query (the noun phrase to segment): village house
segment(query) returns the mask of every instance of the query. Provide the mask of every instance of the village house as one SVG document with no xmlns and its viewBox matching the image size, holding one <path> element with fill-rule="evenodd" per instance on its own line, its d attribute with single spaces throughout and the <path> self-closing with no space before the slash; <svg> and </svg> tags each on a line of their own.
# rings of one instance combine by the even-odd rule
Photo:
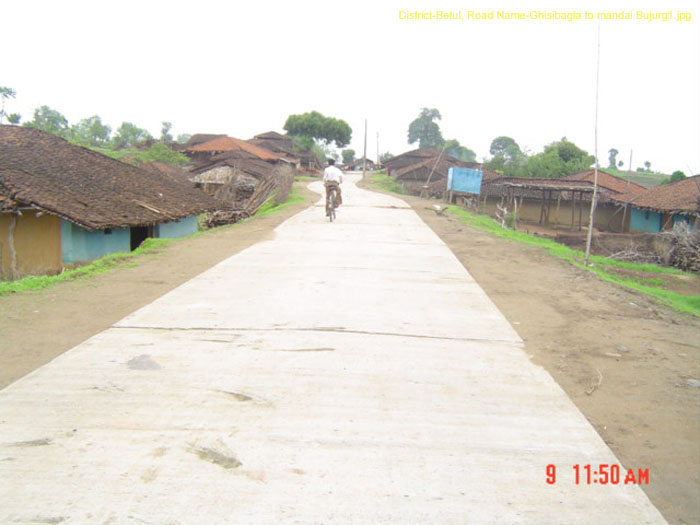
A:
<svg viewBox="0 0 700 525">
<path fill-rule="evenodd" d="M 669 230 L 678 222 L 685 222 L 697 229 L 700 225 L 700 174 L 681 180 L 651 188 L 631 201 L 630 231 L 657 233 Z"/>
<path fill-rule="evenodd" d="M 517 206 L 517 219 L 556 228 L 582 229 L 588 223 L 588 212 L 594 188 L 594 169 L 555 179 L 500 177 L 483 180 L 480 198 L 480 210 L 494 216 L 499 205 L 507 209 L 509 213 L 514 213 Z M 594 220 L 594 227 L 602 231 L 627 232 L 630 228 L 631 203 L 648 190 L 641 186 L 615 176 L 602 170 L 598 170 L 598 197 Z"/>
<path fill-rule="evenodd" d="M 195 188 L 187 179 L 152 171 L 147 171 L 72 144 L 54 135 L 30 128 L 0 125 L 0 273 L 3 278 L 16 278 L 31 274 L 57 274 L 66 266 L 91 260 L 113 252 L 127 252 L 136 248 L 148 237 L 168 238 L 185 236 L 198 230 L 197 215 L 221 207 L 218 202 Z"/>
<path fill-rule="evenodd" d="M 290 162 L 296 161 L 300 167 L 314 170 L 322 168 L 320 161 L 314 152 L 296 143 L 288 137 L 274 131 L 270 131 L 257 135 L 248 142 L 285 158 Z"/>
<path fill-rule="evenodd" d="M 366 165 L 364 157 L 363 158 L 357 159 L 351 162 L 345 164 L 340 167 L 346 171 L 362 171 L 364 167 L 368 171 L 372 171 L 376 169 L 378 165 L 370 159 L 366 159 Z"/>
</svg>

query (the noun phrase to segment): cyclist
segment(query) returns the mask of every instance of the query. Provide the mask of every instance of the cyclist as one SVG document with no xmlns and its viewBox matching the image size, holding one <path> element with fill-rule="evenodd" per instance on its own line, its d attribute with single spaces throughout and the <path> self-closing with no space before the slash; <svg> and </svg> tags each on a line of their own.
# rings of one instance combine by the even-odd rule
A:
<svg viewBox="0 0 700 525">
<path fill-rule="evenodd" d="M 328 159 L 328 165 L 325 169 L 323 175 L 323 180 L 326 190 L 326 214 L 328 215 L 329 212 L 328 207 L 330 192 L 331 188 L 334 188 L 336 192 L 336 207 L 342 204 L 342 200 L 340 184 L 342 183 L 342 171 L 335 166 L 335 159 Z"/>
</svg>

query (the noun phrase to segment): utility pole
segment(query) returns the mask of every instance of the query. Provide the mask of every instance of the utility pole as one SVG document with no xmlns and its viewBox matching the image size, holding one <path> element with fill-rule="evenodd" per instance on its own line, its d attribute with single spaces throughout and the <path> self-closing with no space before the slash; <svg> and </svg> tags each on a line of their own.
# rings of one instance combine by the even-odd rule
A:
<svg viewBox="0 0 700 525">
<path fill-rule="evenodd" d="M 380 159 L 379 140 L 379 132 L 377 132 L 377 154 L 376 161 L 377 159 L 377 164 L 380 164 Z"/>
<path fill-rule="evenodd" d="M 594 221 L 594 215 L 598 190 L 598 171 L 599 167 L 598 156 L 598 123 L 599 79 L 600 47 L 600 22 L 598 26 L 597 51 L 596 91 L 595 116 L 595 130 L 594 134 L 595 140 L 595 160 L 594 183 L 594 190 L 592 195 L 588 228 L 586 248 L 584 264 L 587 266 L 589 261 Z"/>
<path fill-rule="evenodd" d="M 365 119 L 364 140 L 363 164 L 363 180 L 365 179 L 366 175 L 366 167 L 367 145 L 367 119 Z"/>
</svg>

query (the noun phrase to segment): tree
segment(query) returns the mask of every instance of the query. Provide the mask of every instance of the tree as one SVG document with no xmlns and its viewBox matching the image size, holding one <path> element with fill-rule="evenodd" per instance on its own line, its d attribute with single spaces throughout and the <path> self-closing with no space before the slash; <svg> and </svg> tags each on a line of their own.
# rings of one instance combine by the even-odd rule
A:
<svg viewBox="0 0 700 525">
<path fill-rule="evenodd" d="M 17 125 L 19 124 L 21 119 L 21 115 L 16 113 L 11 113 L 13 114 L 8 115 L 8 122 L 11 124 Z"/>
<path fill-rule="evenodd" d="M 526 176 L 533 177 L 557 178 L 589 169 L 595 160 L 595 158 L 565 138 L 547 145 L 542 153 L 529 157 L 525 166 L 524 172 Z"/>
<path fill-rule="evenodd" d="M 355 150 L 351 149 L 345 149 L 341 152 L 344 165 L 345 164 L 351 163 L 349 162 L 354 162 L 355 158 Z"/>
<path fill-rule="evenodd" d="M 617 164 L 618 168 L 622 168 L 624 164 L 624 163 L 621 159 Z"/>
<path fill-rule="evenodd" d="M 341 148 L 349 144 L 352 136 L 352 131 L 349 125 L 343 120 L 325 116 L 315 110 L 304 114 L 296 115 L 290 115 L 282 128 L 291 135 L 309 139 L 320 142 L 326 146 L 335 143 L 336 147 Z M 304 145 L 307 147 L 308 142 Z"/>
<path fill-rule="evenodd" d="M 108 125 L 103 124 L 100 117 L 96 115 L 88 118 L 83 119 L 71 127 L 70 134 L 71 141 L 86 146 L 105 146 L 110 139 L 111 129 Z"/>
<path fill-rule="evenodd" d="M 39 129 L 65 138 L 69 136 L 70 130 L 67 119 L 58 111 L 45 105 L 35 109 L 33 120 L 25 123 L 24 126 L 30 128 Z"/>
<path fill-rule="evenodd" d="M 188 157 L 181 153 L 174 151 L 167 145 L 161 142 L 157 142 L 152 144 L 144 156 L 144 160 L 147 162 L 154 162 L 156 161 L 178 166 L 183 165 L 189 162 Z"/>
<path fill-rule="evenodd" d="M 465 162 L 476 162 L 476 153 L 470 149 L 464 146 L 460 145 L 459 141 L 455 139 L 448 139 L 444 144 L 444 152 Z"/>
<path fill-rule="evenodd" d="M 192 135 L 190 134 L 178 134 L 176 141 L 181 144 L 188 142 Z"/>
<path fill-rule="evenodd" d="M 611 169 L 615 169 L 617 165 L 616 158 L 617 154 L 618 155 L 619 151 L 614 148 L 613 148 L 608 151 L 609 155 L 609 163 L 608 168 Z"/>
<path fill-rule="evenodd" d="M 152 136 L 145 130 L 129 122 L 123 122 L 117 130 L 111 142 L 114 149 L 121 149 L 129 147 L 148 139 L 152 139 Z"/>
<path fill-rule="evenodd" d="M 422 108 L 418 117 L 410 123 L 408 130 L 408 144 L 419 143 L 419 149 L 428 149 L 442 146 L 445 142 L 438 125 L 434 120 L 441 120 L 440 112 L 436 109 Z"/>
<path fill-rule="evenodd" d="M 160 141 L 165 143 L 166 142 L 172 142 L 173 138 L 170 132 L 172 127 L 172 123 L 164 121 L 162 123 Z"/>
<path fill-rule="evenodd" d="M 667 182 L 673 182 L 687 178 L 684 172 L 683 172 L 679 170 L 675 170 L 670 177 Z"/>
<path fill-rule="evenodd" d="M 0 87 L 0 97 L 1 101 L 0 112 L 0 124 L 2 124 L 4 117 L 8 116 L 5 110 L 5 103 L 7 99 L 16 97 L 16 92 L 14 89 L 7 87 Z"/>
<path fill-rule="evenodd" d="M 650 168 L 651 164 L 649 161 L 645 161 L 644 164 L 645 168 L 647 172 L 651 172 Z"/>
<path fill-rule="evenodd" d="M 499 136 L 492 140 L 489 151 L 493 157 L 489 160 L 487 164 L 489 168 L 509 176 L 523 176 L 524 167 L 527 161 L 527 156 L 523 153 L 515 140 L 510 137 L 504 136 Z"/>
<path fill-rule="evenodd" d="M 385 152 L 385 153 L 379 155 L 379 160 L 382 165 L 385 161 L 390 159 L 394 157 L 394 155 L 393 154 L 389 152 Z"/>
</svg>

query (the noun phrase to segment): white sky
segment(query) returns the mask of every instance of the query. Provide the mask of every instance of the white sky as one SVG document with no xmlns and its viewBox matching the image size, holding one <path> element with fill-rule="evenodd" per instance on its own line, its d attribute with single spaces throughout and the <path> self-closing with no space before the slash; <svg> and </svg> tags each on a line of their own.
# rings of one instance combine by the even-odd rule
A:
<svg viewBox="0 0 700 525">
<path fill-rule="evenodd" d="M 691 22 L 634 20 L 601 22 L 599 133 L 598 149 L 601 165 L 607 165 L 607 151 L 614 146 L 628 167 L 630 149 L 634 149 L 633 168 L 648 160 L 654 170 L 700 173 L 700 9 L 697 0 L 574 1 L 432 2 L 421 0 L 245 2 L 233 0 L 51 1 L 24 0 L 4 3 L 0 12 L 0 85 L 15 89 L 18 97 L 5 107 L 31 121 L 34 108 L 45 104 L 63 113 L 71 123 L 96 114 L 114 129 L 128 120 L 158 136 L 162 120 L 173 122 L 172 133 L 224 133 L 244 139 L 268 130 L 281 131 L 287 115 L 314 110 L 347 121 L 353 129 L 352 147 L 361 157 L 364 119 L 368 118 L 368 157 L 375 158 L 378 132 L 381 152 L 399 153 L 418 146 L 407 145 L 407 127 L 423 107 L 438 108 L 444 118 L 439 122 L 444 138 L 455 138 L 484 158 L 494 137 L 507 134 L 533 153 L 564 136 L 593 154 L 594 132 L 597 21 L 541 20 L 502 21 L 400 21 L 398 12 L 418 10 L 467 11 L 620 12 L 690 12 Z"/>
</svg>

